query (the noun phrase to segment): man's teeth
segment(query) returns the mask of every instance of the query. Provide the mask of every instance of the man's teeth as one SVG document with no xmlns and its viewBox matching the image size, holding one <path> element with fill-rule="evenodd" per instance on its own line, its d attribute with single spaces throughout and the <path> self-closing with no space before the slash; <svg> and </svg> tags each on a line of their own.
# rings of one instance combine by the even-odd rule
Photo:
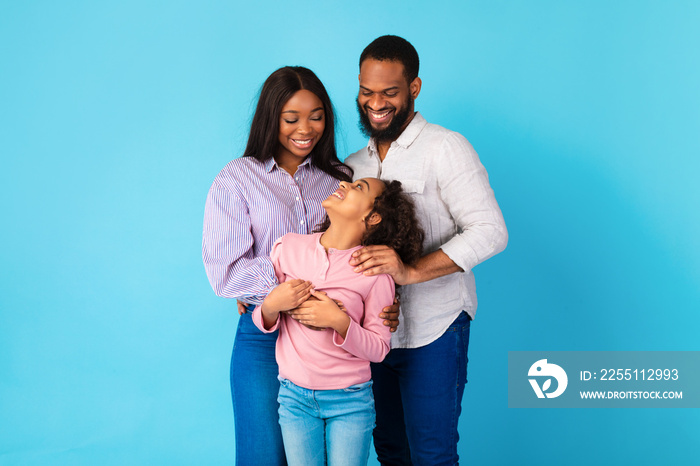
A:
<svg viewBox="0 0 700 466">
<path fill-rule="evenodd" d="M 382 113 L 378 113 L 370 111 L 371 116 L 376 119 L 381 119 L 387 116 L 390 112 L 390 110 L 388 110 Z"/>
</svg>

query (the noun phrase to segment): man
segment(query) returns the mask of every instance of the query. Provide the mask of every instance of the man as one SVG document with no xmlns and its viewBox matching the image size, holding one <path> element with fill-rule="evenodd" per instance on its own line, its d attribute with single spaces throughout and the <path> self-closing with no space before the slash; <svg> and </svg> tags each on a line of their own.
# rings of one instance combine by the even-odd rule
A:
<svg viewBox="0 0 700 466">
<path fill-rule="evenodd" d="M 403 264 L 394 251 L 384 246 L 365 247 L 354 254 L 351 262 L 357 272 L 371 275 L 388 272 L 401 287 L 401 324 L 392 338 L 392 350 L 383 362 L 372 367 L 377 415 L 374 442 L 380 462 L 384 465 L 457 465 L 458 421 L 465 384 L 470 323 L 477 307 L 473 267 L 504 249 L 507 242 L 507 232 L 502 215 L 488 181 L 488 176 L 472 146 L 459 134 L 429 123 L 413 108 L 421 89 L 418 54 L 409 42 L 397 36 L 382 36 L 369 44 L 360 57 L 359 92 L 357 103 L 362 128 L 370 138 L 368 146 L 349 156 L 345 162 L 355 169 L 355 178 L 372 177 L 400 181 L 415 201 L 419 218 L 426 234 L 424 245 L 425 255 L 412 265 Z"/>
</svg>

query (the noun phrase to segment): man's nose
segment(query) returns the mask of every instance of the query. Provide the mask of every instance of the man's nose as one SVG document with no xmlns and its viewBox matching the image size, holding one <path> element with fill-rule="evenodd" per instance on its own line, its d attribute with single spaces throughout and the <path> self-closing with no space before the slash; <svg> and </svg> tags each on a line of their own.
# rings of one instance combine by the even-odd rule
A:
<svg viewBox="0 0 700 466">
<path fill-rule="evenodd" d="M 370 99 L 368 103 L 368 105 L 371 109 L 376 111 L 380 110 L 384 108 L 384 100 L 381 95 L 377 94 L 374 94 Z"/>
</svg>

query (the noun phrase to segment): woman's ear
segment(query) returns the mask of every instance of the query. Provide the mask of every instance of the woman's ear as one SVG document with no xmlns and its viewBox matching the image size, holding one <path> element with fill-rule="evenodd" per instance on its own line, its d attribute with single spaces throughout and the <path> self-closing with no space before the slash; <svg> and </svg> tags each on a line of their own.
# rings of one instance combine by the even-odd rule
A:
<svg viewBox="0 0 700 466">
<path fill-rule="evenodd" d="M 382 219 L 381 215 L 376 212 L 372 212 L 365 220 L 366 225 L 369 226 L 373 226 L 379 224 L 382 220 Z"/>
</svg>

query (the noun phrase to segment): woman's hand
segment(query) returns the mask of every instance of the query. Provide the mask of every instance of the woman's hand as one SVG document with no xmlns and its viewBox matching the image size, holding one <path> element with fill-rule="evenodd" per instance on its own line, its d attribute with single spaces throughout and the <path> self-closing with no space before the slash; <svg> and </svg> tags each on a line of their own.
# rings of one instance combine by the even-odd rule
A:
<svg viewBox="0 0 700 466">
<path fill-rule="evenodd" d="M 317 299 L 310 299 L 301 304 L 295 309 L 291 310 L 288 314 L 293 318 L 302 324 L 310 328 L 332 328 L 345 339 L 350 323 L 350 319 L 342 303 L 329 298 L 324 292 L 318 291 L 314 291 L 310 294 Z"/>
</svg>

